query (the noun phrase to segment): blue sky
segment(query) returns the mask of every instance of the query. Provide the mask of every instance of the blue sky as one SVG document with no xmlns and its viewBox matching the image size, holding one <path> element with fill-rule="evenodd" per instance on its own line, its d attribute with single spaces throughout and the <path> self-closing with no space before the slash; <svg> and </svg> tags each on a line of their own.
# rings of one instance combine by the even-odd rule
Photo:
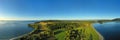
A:
<svg viewBox="0 0 120 40">
<path fill-rule="evenodd" d="M 31 20 L 38 19 L 42 20 L 47 19 L 62 19 L 60 20 L 67 19 L 104 19 L 119 18 L 120 16 L 119 17 L 120 13 L 120 1 L 118 0 L 0 0 L 0 19 L 4 19 L 8 20 L 12 19 L 17 20 L 24 20 L 22 19 L 26 20 L 33 19 Z"/>
</svg>

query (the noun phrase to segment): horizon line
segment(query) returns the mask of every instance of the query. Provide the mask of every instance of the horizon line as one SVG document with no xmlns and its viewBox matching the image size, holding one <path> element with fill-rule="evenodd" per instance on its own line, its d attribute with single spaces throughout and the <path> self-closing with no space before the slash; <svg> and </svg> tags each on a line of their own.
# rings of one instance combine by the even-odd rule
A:
<svg viewBox="0 0 120 40">
<path fill-rule="evenodd" d="M 72 19 L 0 19 L 0 21 L 11 20 L 22 20 L 20 21 L 25 20 L 111 20 L 116 18 L 100 18 L 96 19 L 90 18 L 92 19 L 88 18 L 90 19 L 74 19 L 70 18 Z"/>
</svg>

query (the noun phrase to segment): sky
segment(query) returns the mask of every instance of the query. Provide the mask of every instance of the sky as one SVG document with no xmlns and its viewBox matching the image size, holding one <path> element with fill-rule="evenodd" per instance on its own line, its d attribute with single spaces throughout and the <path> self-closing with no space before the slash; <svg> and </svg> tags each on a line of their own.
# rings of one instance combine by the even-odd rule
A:
<svg viewBox="0 0 120 40">
<path fill-rule="evenodd" d="M 120 18 L 120 0 L 0 0 L 0 20 L 45 20 L 49 19 L 47 20 L 51 19 L 49 20 L 56 19 L 62 19 L 60 20 L 69 19 L 67 20 L 72 19 L 107 19 Z"/>
</svg>

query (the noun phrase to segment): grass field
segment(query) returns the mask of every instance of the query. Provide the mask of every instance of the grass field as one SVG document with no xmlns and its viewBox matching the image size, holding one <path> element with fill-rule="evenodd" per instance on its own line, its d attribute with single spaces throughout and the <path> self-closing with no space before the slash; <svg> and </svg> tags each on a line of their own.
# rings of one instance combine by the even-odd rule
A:
<svg viewBox="0 0 120 40">
<path fill-rule="evenodd" d="M 90 27 L 85 29 L 85 33 L 83 34 L 87 35 L 85 39 L 86 40 L 99 40 L 100 38 L 98 34 L 96 32 L 92 27 L 93 26 Z M 62 31 L 64 32 L 60 32 L 60 33 L 55 35 L 55 37 L 59 40 L 65 40 L 66 32 L 67 31 Z M 85 28 L 76 28 L 77 30 L 81 30 Z"/>
</svg>

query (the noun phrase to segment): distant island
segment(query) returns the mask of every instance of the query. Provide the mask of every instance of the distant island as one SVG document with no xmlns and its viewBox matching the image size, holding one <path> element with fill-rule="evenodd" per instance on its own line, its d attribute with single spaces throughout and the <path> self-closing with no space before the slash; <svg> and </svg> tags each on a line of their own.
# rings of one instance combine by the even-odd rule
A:
<svg viewBox="0 0 120 40">
<path fill-rule="evenodd" d="M 117 19 L 113 19 L 113 21 L 120 21 L 120 18 L 115 18 Z"/>
<path fill-rule="evenodd" d="M 100 34 L 94 29 L 93 24 L 96 23 L 101 23 L 101 24 L 105 22 L 118 21 L 120 20 L 118 17 L 117 19 L 109 20 L 45 20 L 38 22 L 36 22 L 32 24 L 29 24 L 27 25 L 31 27 L 35 29 L 31 32 L 27 34 L 13 39 L 14 40 L 104 40 L 104 38 L 100 35 L 102 34 Z"/>
</svg>

